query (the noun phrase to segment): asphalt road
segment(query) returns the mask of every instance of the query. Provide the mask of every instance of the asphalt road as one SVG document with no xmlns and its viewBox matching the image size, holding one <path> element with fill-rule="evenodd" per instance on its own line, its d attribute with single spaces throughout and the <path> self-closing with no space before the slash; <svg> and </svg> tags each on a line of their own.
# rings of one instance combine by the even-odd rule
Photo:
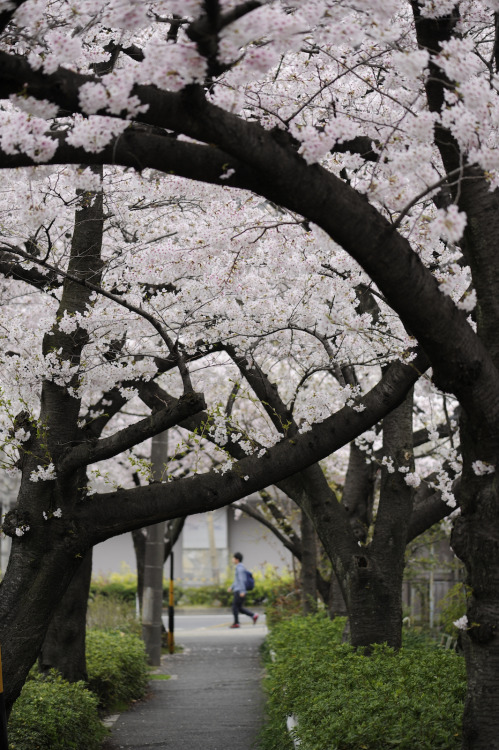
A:
<svg viewBox="0 0 499 750">
<path fill-rule="evenodd" d="M 227 627 L 231 624 L 233 620 L 232 613 L 228 611 L 221 614 L 204 613 L 194 614 L 174 614 L 174 632 L 180 634 L 191 634 L 207 628 L 211 630 Z M 250 619 L 244 615 L 240 615 L 240 623 L 245 626 L 252 623 Z M 259 614 L 258 627 L 265 623 L 265 614 Z M 168 617 L 164 614 L 163 619 L 166 628 L 168 628 Z"/>
<path fill-rule="evenodd" d="M 151 696 L 117 718 L 114 724 L 109 749 L 120 750 L 243 750 L 252 750 L 263 721 L 263 695 L 261 686 L 262 670 L 259 649 L 267 631 L 263 616 L 255 626 L 248 617 L 240 629 L 230 629 L 231 614 L 177 615 L 175 619 L 175 642 L 183 648 L 181 652 L 163 657 L 159 673 L 171 675 L 169 680 L 151 680 Z"/>
</svg>

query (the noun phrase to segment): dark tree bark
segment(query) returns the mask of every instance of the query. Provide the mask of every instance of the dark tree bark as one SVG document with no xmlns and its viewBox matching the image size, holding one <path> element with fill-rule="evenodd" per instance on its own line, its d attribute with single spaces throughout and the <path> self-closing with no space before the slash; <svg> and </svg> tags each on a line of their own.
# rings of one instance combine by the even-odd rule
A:
<svg viewBox="0 0 499 750">
<path fill-rule="evenodd" d="M 330 589 L 329 596 L 330 605 L 328 610 L 331 618 L 338 617 L 348 617 L 348 611 L 343 594 L 343 592 L 335 573 L 333 572 L 330 581 Z"/>
<path fill-rule="evenodd" d="M 318 534 L 331 561 L 341 589 L 349 616 L 352 645 L 368 647 L 375 643 L 387 643 L 397 649 L 401 644 L 402 610 L 402 581 L 407 534 L 412 512 L 414 491 L 405 481 L 404 476 L 414 468 L 412 437 L 412 396 L 383 419 L 383 454 L 391 469 L 384 467 L 382 473 L 380 499 L 372 540 L 367 538 L 372 508 L 374 468 L 366 463 L 365 457 L 355 444 L 351 447 L 350 462 L 342 500 L 339 504 L 320 467 L 316 464 L 277 484 L 313 519 Z M 287 424 L 287 433 L 293 440 L 298 434 L 298 426 L 263 371 L 254 362 L 249 368 L 245 359 L 236 357 L 235 361 L 265 408 L 276 429 L 282 431 L 282 425 Z"/>
<path fill-rule="evenodd" d="M 350 445 L 350 452 L 347 472 L 342 496 L 341 503 L 348 517 L 355 537 L 361 542 L 365 542 L 370 524 L 372 520 L 372 513 L 375 477 L 377 468 L 372 461 L 366 461 L 366 454 L 353 441 Z"/>
<path fill-rule="evenodd" d="M 311 519 L 302 510 L 300 523 L 302 552 L 301 561 L 301 588 L 302 606 L 304 614 L 309 614 L 317 611 L 317 549 L 315 529 L 314 525 Z"/>
<path fill-rule="evenodd" d="M 85 554 L 83 561 L 73 577 L 64 595 L 58 605 L 48 628 L 38 660 L 39 668 L 45 672 L 55 668 L 68 682 L 75 682 L 80 680 L 87 681 L 86 655 L 85 646 L 87 606 L 92 570 L 92 549 Z"/>
<path fill-rule="evenodd" d="M 402 612 L 402 579 L 404 567 L 404 555 L 407 539 L 407 531 L 412 512 L 413 492 L 400 470 L 412 471 L 414 467 L 412 443 L 412 398 L 408 397 L 404 403 L 383 420 L 383 452 L 385 457 L 393 463 L 393 467 L 384 466 L 382 470 L 379 506 L 372 541 L 364 546 L 360 546 L 350 571 L 350 588 L 348 598 L 352 645 L 369 647 L 373 643 L 385 642 L 398 649 L 401 644 Z"/>
</svg>

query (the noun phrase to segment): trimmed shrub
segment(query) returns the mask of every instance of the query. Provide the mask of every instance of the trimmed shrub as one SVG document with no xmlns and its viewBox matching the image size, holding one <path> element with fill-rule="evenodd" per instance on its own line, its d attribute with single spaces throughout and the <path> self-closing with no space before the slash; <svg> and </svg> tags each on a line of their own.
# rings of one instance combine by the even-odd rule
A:
<svg viewBox="0 0 499 750">
<path fill-rule="evenodd" d="M 286 717 L 293 714 L 299 723 L 294 732 L 304 750 L 386 750 L 395 747 L 399 750 L 458 750 L 461 742 L 461 717 L 466 686 L 464 660 L 453 652 L 439 650 L 434 644 L 414 643 L 396 652 L 385 646 L 375 646 L 371 657 L 340 642 L 343 625 L 319 616 L 295 618 L 279 624 L 269 637 L 269 650 L 275 653 L 275 662 L 269 663 L 266 685 L 268 697 L 267 708 L 269 720 L 261 736 L 261 750 L 291 750 L 292 744 L 286 729 Z"/>
<path fill-rule="evenodd" d="M 98 698 L 88 690 L 83 682 L 69 683 L 62 679 L 55 671 L 45 675 L 35 674 L 25 684 L 19 698 L 14 705 L 8 726 L 9 736 L 9 750 L 98 750 L 108 732 L 101 723 L 98 713 Z"/>
<path fill-rule="evenodd" d="M 86 646 L 87 656 L 88 686 L 98 697 L 101 710 L 105 711 L 126 705 L 130 702 L 144 697 L 147 689 L 148 677 L 148 669 L 147 658 L 143 641 L 136 635 L 119 631 L 110 631 L 88 630 Z"/>
</svg>

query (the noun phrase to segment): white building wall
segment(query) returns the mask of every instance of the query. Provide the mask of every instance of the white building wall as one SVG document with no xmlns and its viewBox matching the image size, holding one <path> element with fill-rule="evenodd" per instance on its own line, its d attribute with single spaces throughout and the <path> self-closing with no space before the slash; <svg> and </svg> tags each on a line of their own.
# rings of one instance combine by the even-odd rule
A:
<svg viewBox="0 0 499 750">
<path fill-rule="evenodd" d="M 230 507 L 222 509 L 213 514 L 213 538 L 216 548 L 216 562 L 219 580 L 224 581 L 228 575 L 232 575 L 232 554 L 237 551 L 243 553 L 245 565 L 253 571 L 264 570 L 267 563 L 281 570 L 292 567 L 292 556 L 281 544 L 270 531 L 252 519 L 239 513 Z M 212 569 L 213 551 L 210 547 L 209 527 L 206 514 L 198 514 L 187 519 L 183 532 L 174 549 L 174 578 L 188 585 L 200 585 L 214 582 L 216 575 Z M 136 564 L 132 536 L 128 533 L 111 539 L 94 547 L 93 566 L 93 576 L 107 576 L 111 573 L 129 570 L 136 572 Z M 169 567 L 164 574 L 169 575 Z"/>
<path fill-rule="evenodd" d="M 127 533 L 112 538 L 95 546 L 93 552 L 93 576 L 106 576 L 114 572 L 119 573 L 125 570 L 130 570 L 136 574 L 136 564 L 135 555 L 131 533 Z"/>
<path fill-rule="evenodd" d="M 250 517 L 243 515 L 234 517 L 234 510 L 229 508 L 229 557 L 231 561 L 234 552 L 238 551 L 242 553 L 245 566 L 252 571 L 263 571 L 266 565 L 270 564 L 280 570 L 292 567 L 292 556 L 270 531 Z"/>
</svg>

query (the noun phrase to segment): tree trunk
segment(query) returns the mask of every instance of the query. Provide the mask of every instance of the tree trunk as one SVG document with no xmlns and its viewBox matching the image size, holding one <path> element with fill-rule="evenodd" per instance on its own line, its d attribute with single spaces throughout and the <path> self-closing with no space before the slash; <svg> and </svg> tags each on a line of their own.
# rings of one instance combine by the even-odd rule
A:
<svg viewBox="0 0 499 750">
<path fill-rule="evenodd" d="M 20 693 L 28 672 L 37 659 L 53 614 L 56 607 L 81 563 L 77 548 L 71 547 L 71 538 L 66 545 L 46 533 L 38 534 L 35 529 L 30 529 L 29 536 L 13 539 L 12 549 L 6 573 L 1 583 L 0 612 L 0 641 L 2 649 L 3 680 L 7 714 Z"/>
<path fill-rule="evenodd" d="M 487 445 L 477 426 L 471 427 L 463 417 L 461 426 L 464 466 L 459 495 L 461 515 L 456 519 L 451 540 L 453 549 L 466 566 L 466 583 L 469 588 L 467 612 L 467 629 L 463 631 L 461 640 L 467 665 L 468 684 L 463 721 L 463 750 L 498 750 L 497 708 L 499 701 L 499 504 L 496 473 L 475 474 L 470 465 L 476 460 L 492 461 L 493 445 Z"/>
<path fill-rule="evenodd" d="M 383 420 L 383 455 L 387 459 L 381 473 L 380 500 L 372 540 L 366 544 L 358 543 L 358 550 L 343 581 L 349 612 L 352 645 L 369 648 L 375 643 L 386 643 L 396 649 L 400 648 L 402 635 L 402 581 L 405 562 L 404 556 L 413 503 L 413 490 L 405 480 L 409 472 L 414 470 L 412 439 L 412 392 L 403 403 Z"/>
<path fill-rule="evenodd" d="M 387 570 L 379 565 L 375 557 L 364 555 L 360 549 L 355 561 L 356 568 L 351 571 L 348 590 L 349 608 L 350 636 L 351 644 L 356 647 L 365 647 L 368 651 L 373 644 L 385 643 L 396 649 L 401 647 L 402 610 L 402 598 L 401 594 L 403 563 L 398 562 L 398 568 L 394 565 L 393 569 Z"/>
<path fill-rule="evenodd" d="M 301 542 L 302 546 L 301 567 L 301 584 L 302 606 L 304 615 L 317 612 L 317 588 L 316 584 L 317 572 L 317 546 L 314 524 L 303 510 L 301 513 Z"/>
<path fill-rule="evenodd" d="M 348 612 L 342 590 L 338 581 L 338 579 L 333 570 L 331 574 L 329 600 L 330 604 L 329 609 L 329 615 L 332 619 L 335 617 L 348 617 Z"/>
<path fill-rule="evenodd" d="M 87 679 L 85 644 L 87 606 L 92 568 L 92 550 L 89 550 L 85 555 L 82 563 L 73 577 L 65 593 L 57 607 L 49 627 L 38 660 L 41 671 L 47 671 L 54 668 L 69 682 L 74 682 Z"/>
</svg>

